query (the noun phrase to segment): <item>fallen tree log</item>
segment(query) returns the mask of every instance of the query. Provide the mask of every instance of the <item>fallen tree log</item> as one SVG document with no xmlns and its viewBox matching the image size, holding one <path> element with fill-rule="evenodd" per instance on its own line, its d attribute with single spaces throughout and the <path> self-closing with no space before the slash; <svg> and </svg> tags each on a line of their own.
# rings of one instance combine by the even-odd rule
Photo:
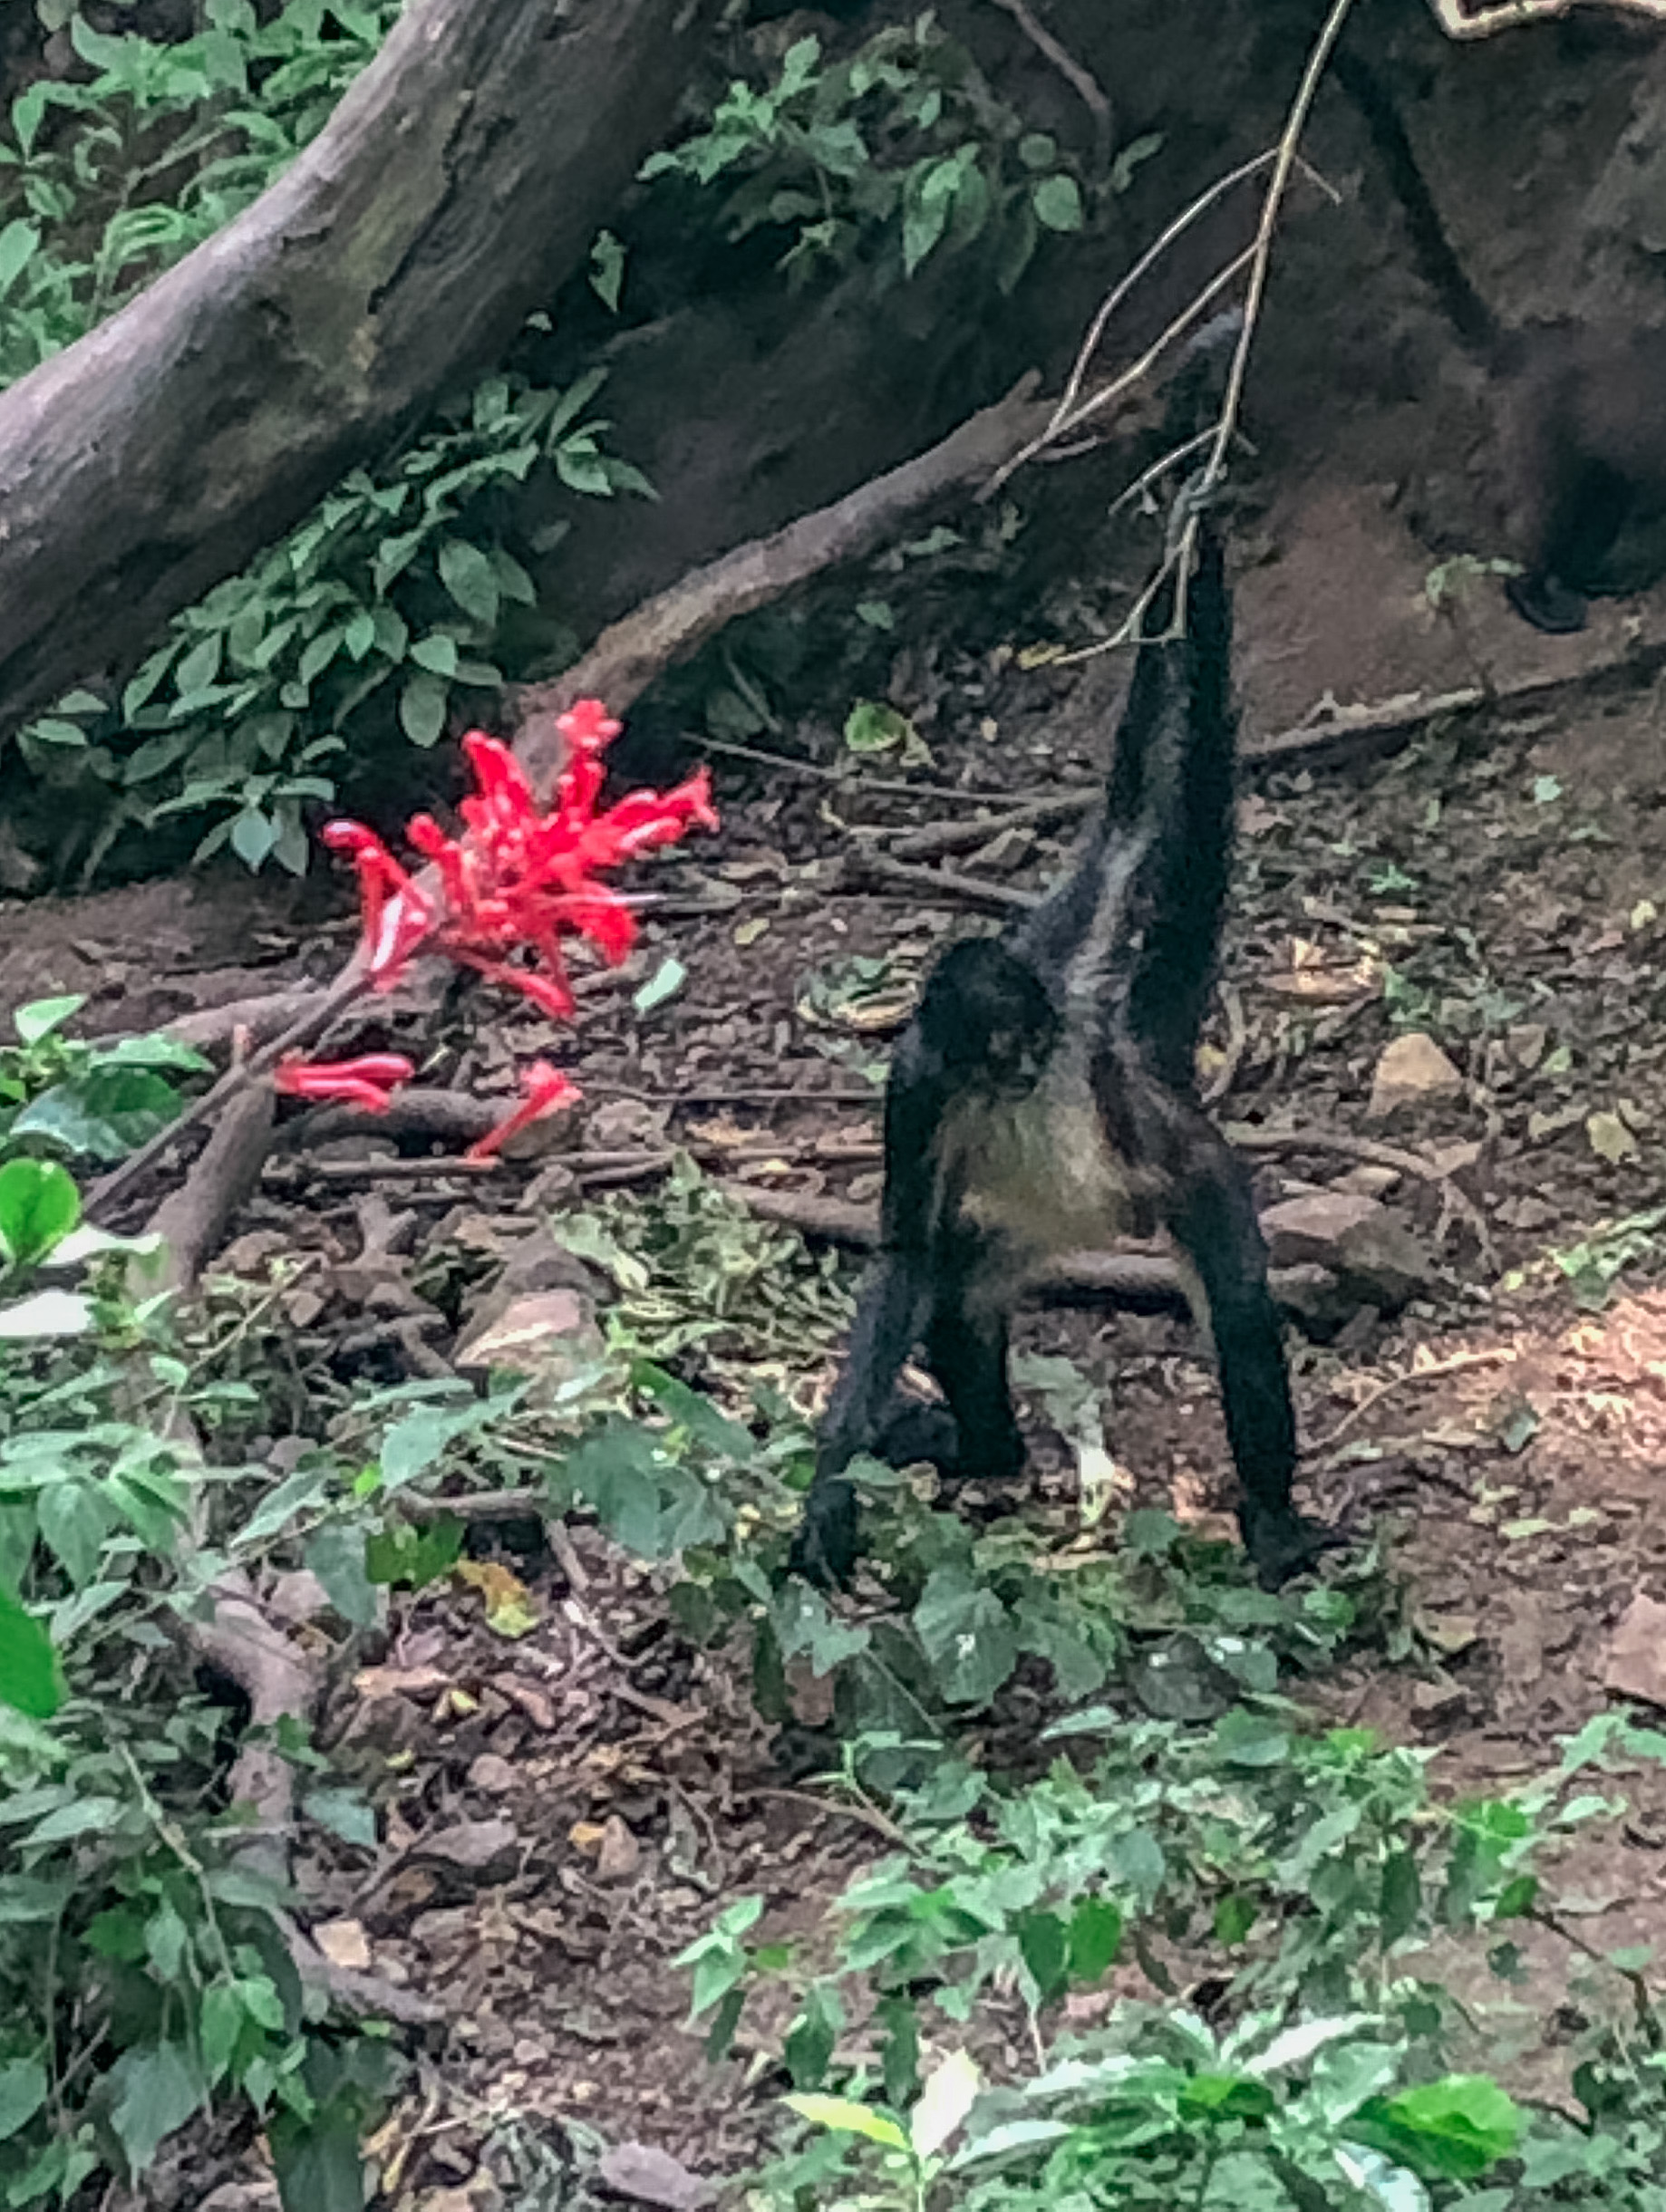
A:
<svg viewBox="0 0 1666 2212">
<path fill-rule="evenodd" d="M 394 443 L 445 389 L 496 360 L 525 320 L 576 268 L 644 155 L 671 123 L 707 0 L 414 0 L 378 58 L 352 86 L 321 135 L 256 203 L 103 324 L 0 396 L 0 735 L 76 682 L 131 666 L 165 623 L 299 519 L 347 469 Z"/>
</svg>

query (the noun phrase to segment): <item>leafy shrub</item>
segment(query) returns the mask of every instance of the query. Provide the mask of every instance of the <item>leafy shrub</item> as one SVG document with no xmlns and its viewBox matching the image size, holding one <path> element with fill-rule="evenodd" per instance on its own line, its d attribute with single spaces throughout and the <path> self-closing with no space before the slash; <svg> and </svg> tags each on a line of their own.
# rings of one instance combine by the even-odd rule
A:
<svg viewBox="0 0 1666 2212">
<path fill-rule="evenodd" d="M 91 81 L 40 78 L 13 101 L 9 134 L 0 138 L 0 389 L 84 333 L 251 202 L 322 127 L 347 84 L 373 55 L 400 11 L 397 0 L 354 6 L 324 0 L 287 0 L 264 24 L 250 0 L 206 0 L 202 30 L 174 45 L 95 30 L 75 8 L 57 8 Z"/>
<path fill-rule="evenodd" d="M 994 94 L 964 48 L 940 32 L 927 13 L 910 25 L 888 25 L 842 61 L 825 59 L 818 38 L 800 38 L 787 51 L 775 81 L 763 90 L 732 82 L 706 130 L 647 159 L 644 177 L 678 176 L 703 187 L 723 177 L 738 179 L 718 217 L 736 241 L 765 227 L 792 234 L 780 265 L 796 280 L 866 259 L 882 285 L 912 275 L 934 254 L 982 246 L 1003 291 L 1016 285 L 1044 232 L 1077 232 L 1085 223 L 1089 198 L 1074 164 L 1049 134 L 1027 129 L 1020 116 Z M 1110 179 L 1118 190 L 1158 141 L 1146 139 L 1125 150 Z"/>
</svg>

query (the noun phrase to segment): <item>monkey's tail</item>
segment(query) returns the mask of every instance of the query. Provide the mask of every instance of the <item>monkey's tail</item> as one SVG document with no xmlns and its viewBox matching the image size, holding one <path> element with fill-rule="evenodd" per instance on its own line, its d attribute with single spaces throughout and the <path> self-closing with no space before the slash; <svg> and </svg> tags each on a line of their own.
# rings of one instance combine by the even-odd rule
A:
<svg viewBox="0 0 1666 2212">
<path fill-rule="evenodd" d="M 1215 515 L 1206 508 L 1197 517 L 1196 566 L 1187 583 L 1185 637 L 1170 645 L 1142 647 L 1141 663 L 1158 652 L 1175 657 L 1164 672 L 1170 702 L 1145 779 L 1148 849 L 1135 900 L 1140 921 L 1127 986 L 1128 1025 L 1165 1081 L 1185 1092 L 1195 1087 L 1196 1048 L 1212 986 L 1231 863 L 1235 739 L 1230 690 L 1232 611 L 1221 531 Z"/>
<path fill-rule="evenodd" d="M 1408 234 L 1419 268 L 1448 314 L 1459 339 L 1474 355 L 1485 359 L 1497 347 L 1501 333 L 1497 319 L 1475 288 L 1454 251 L 1418 162 L 1393 98 L 1372 65 L 1355 52 L 1338 52 L 1332 65 L 1335 82 L 1361 115 L 1404 214 Z"/>
</svg>

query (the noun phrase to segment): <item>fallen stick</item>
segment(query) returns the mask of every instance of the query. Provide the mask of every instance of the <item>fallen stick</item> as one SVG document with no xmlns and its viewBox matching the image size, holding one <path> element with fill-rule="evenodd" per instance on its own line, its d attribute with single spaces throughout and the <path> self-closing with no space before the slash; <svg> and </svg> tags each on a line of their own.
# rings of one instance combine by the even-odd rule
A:
<svg viewBox="0 0 1666 2212">
<path fill-rule="evenodd" d="M 246 1090 L 233 1098 L 181 1185 L 153 1212 L 148 1227 L 166 1246 L 161 1287 L 189 1297 L 195 1290 L 205 1263 L 215 1251 L 231 1216 L 257 1183 L 272 1141 L 276 1097 L 263 1087 Z"/>
<path fill-rule="evenodd" d="M 1031 398 L 1040 378 L 1032 371 L 1000 402 L 974 415 L 926 452 L 860 486 L 837 502 L 790 522 L 770 536 L 748 542 L 686 576 L 605 630 L 574 666 L 551 682 L 522 690 L 516 702 L 520 725 L 514 749 L 535 784 L 557 772 L 563 754 L 557 719 L 581 697 L 599 697 L 615 714 L 622 712 L 667 668 L 685 659 L 715 633 L 828 567 L 862 556 L 883 542 L 901 519 L 944 495 L 979 483 L 1024 446 L 1052 413 L 1050 405 Z"/>
</svg>

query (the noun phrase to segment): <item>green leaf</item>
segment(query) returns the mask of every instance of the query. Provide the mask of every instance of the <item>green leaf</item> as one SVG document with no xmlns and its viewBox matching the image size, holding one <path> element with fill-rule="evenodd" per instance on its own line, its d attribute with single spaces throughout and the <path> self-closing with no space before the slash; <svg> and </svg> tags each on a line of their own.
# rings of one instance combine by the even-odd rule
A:
<svg viewBox="0 0 1666 2212">
<path fill-rule="evenodd" d="M 360 1529 L 333 1521 L 319 1527 L 305 1543 L 304 1561 L 323 1586 L 333 1606 L 344 1620 L 356 1627 L 369 1628 L 374 1624 L 378 1610 L 376 1593 L 366 1570 L 364 1533 Z"/>
<path fill-rule="evenodd" d="M 1125 1918 L 1119 1906 L 1108 1899 L 1090 1897 L 1081 1900 L 1071 1916 L 1069 1933 L 1070 1952 L 1069 1963 L 1071 1980 L 1090 1987 L 1100 1982 L 1119 1955 Z"/>
<path fill-rule="evenodd" d="M 365 1535 L 364 1566 L 371 1583 L 384 1587 L 398 1584 L 416 1590 L 426 1588 L 448 1574 L 461 1554 L 465 1532 L 462 1521 L 454 1516 L 441 1516 L 419 1528 L 402 1522 Z"/>
<path fill-rule="evenodd" d="M 42 234 L 38 227 L 21 218 L 15 218 L 0 229 L 0 297 L 4 297 L 34 255 L 40 243 Z"/>
<path fill-rule="evenodd" d="M 1082 228 L 1084 215 L 1080 191 L 1074 179 L 1063 171 L 1037 181 L 1032 192 L 1032 203 L 1037 221 L 1044 227 L 1058 233 L 1073 233 Z"/>
<path fill-rule="evenodd" d="M 18 1157 L 0 1167 L 0 1251 L 15 1265 L 30 1265 L 45 1256 L 74 1229 L 81 1212 L 80 1195 L 73 1177 L 56 1162 Z M 24 1134 L 26 1108 L 13 1121 L 12 1135 Z"/>
<path fill-rule="evenodd" d="M 993 1589 L 974 1584 L 960 1567 L 941 1567 L 934 1570 L 913 1615 L 914 1624 L 944 1697 L 952 1703 L 984 1704 L 1009 1677 L 1017 1663 L 1017 1644 L 1008 1610 Z"/>
<path fill-rule="evenodd" d="M 439 549 L 438 565 L 441 579 L 450 595 L 470 618 L 489 629 L 497 621 L 500 598 L 497 578 L 487 553 L 460 539 L 446 539 Z"/>
<path fill-rule="evenodd" d="M 44 2104 L 48 2087 L 45 2069 L 38 2060 L 19 2057 L 0 2064 L 0 2141 L 15 2137 Z"/>
<path fill-rule="evenodd" d="M 807 1991 L 801 2010 L 783 2043 L 782 2055 L 795 2088 L 809 2089 L 824 2079 L 846 2014 L 834 1985 L 817 1983 Z"/>
<path fill-rule="evenodd" d="M 782 2101 L 808 2123 L 833 2131 L 855 2134 L 888 2149 L 909 2153 L 909 2140 L 896 2122 L 882 2113 L 853 2101 L 812 2094 L 787 2096 Z"/>
<path fill-rule="evenodd" d="M 1067 1985 L 1069 1963 L 1069 1936 L 1065 1925 L 1054 1912 L 1038 1911 L 1024 1915 L 1016 1927 L 1020 1952 L 1044 2003 L 1060 1994 Z"/>
<path fill-rule="evenodd" d="M 48 1136 L 72 1153 L 109 1160 L 119 1160 L 170 1125 L 178 1116 L 181 1103 L 172 1086 L 154 1071 L 114 1064 L 95 1067 L 83 1076 L 52 1086 L 22 1109 L 12 1125 L 12 1135 L 32 1134 Z"/>
<path fill-rule="evenodd" d="M 257 871 L 269 855 L 277 839 L 277 827 L 274 821 L 257 807 L 245 807 L 234 819 L 228 835 L 232 849 L 251 871 Z"/>
<path fill-rule="evenodd" d="M 78 1590 L 90 1582 L 97 1570 L 110 1521 L 100 1492 L 95 1485 L 66 1473 L 42 1491 L 36 1503 L 41 1537 Z"/>
<path fill-rule="evenodd" d="M 848 750 L 859 754 L 883 753 L 902 745 L 915 734 L 908 718 L 892 707 L 861 700 L 851 708 L 844 727 L 844 741 Z"/>
<path fill-rule="evenodd" d="M 111 2093 L 110 2121 L 126 2157 L 130 2176 L 136 2178 L 149 2168 L 160 2143 L 192 2117 L 206 2101 L 207 2088 L 193 2056 L 181 2045 L 167 2043 L 128 2050 L 118 2058 L 107 2077 Z"/>
<path fill-rule="evenodd" d="M 1404 2091 L 1391 2099 L 1372 2101 L 1360 2112 L 1364 2140 L 1403 2161 L 1427 2179 L 1463 2181 L 1480 2178 L 1492 2165 L 1514 2152 L 1525 2120 L 1520 2110 L 1498 2085 L 1485 2076 L 1449 2076 L 1440 2081 Z"/>
<path fill-rule="evenodd" d="M 71 994 L 40 1000 L 15 1009 L 12 1018 L 15 1029 L 24 1046 L 34 1046 L 57 1029 L 86 1003 L 85 994 Z"/>
<path fill-rule="evenodd" d="M 430 672 L 421 672 L 409 680 L 402 689 L 399 711 L 402 728 L 410 741 L 422 749 L 431 748 L 444 732 L 448 695 L 446 682 Z"/>
<path fill-rule="evenodd" d="M 282 2212 L 363 2212 L 364 2198 L 363 2160 L 358 2119 L 352 2102 L 336 2098 L 305 2125 L 291 2121 L 270 2131 L 273 2162 Z"/>
<path fill-rule="evenodd" d="M 1422 1902 L 1421 1879 L 1415 1853 L 1399 1850 L 1383 1861 L 1379 1906 L 1379 1940 L 1385 1950 L 1402 1939 L 1416 1927 Z"/>
<path fill-rule="evenodd" d="M 1056 140 L 1046 132 L 1032 131 L 1022 136 L 1017 146 L 1018 157 L 1023 167 L 1032 172 L 1051 170 L 1057 162 L 1059 150 Z"/>
<path fill-rule="evenodd" d="M 410 646 L 408 658 L 419 667 L 449 680 L 456 675 L 459 662 L 459 651 L 456 640 L 445 633 L 432 633 Z"/>
<path fill-rule="evenodd" d="M 625 248 L 615 235 L 605 229 L 598 233 L 592 248 L 588 275 L 591 287 L 611 313 L 617 313 L 626 259 Z M 0 234 L 0 256 L 4 256 L 5 234 Z M 4 290 L 4 270 L 0 266 L 0 290 Z"/>
</svg>

